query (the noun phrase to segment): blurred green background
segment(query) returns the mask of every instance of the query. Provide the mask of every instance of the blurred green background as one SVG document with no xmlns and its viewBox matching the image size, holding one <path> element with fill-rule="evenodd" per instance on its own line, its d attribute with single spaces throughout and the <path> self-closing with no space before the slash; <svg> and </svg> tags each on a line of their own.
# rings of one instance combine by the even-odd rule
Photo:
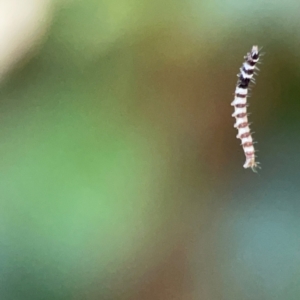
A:
<svg viewBox="0 0 300 300">
<path fill-rule="evenodd" d="M 0 186 L 0 300 L 80 299 L 181 300 L 300 299 L 300 141 L 297 137 L 300 129 L 300 2 L 296 0 L 278 1 L 258 0 L 248 1 L 226 0 L 60 0 L 0 0 Z M 265 54 L 250 101 L 251 122 L 258 145 L 258 160 L 263 164 L 259 174 L 243 169 L 244 155 L 234 128 L 231 103 L 239 69 L 246 53 L 256 44 L 264 47 Z"/>
</svg>

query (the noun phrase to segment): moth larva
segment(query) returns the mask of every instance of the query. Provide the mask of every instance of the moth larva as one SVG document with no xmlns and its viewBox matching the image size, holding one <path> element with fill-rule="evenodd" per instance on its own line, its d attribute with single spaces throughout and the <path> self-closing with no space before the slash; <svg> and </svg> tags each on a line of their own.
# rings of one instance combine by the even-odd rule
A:
<svg viewBox="0 0 300 300">
<path fill-rule="evenodd" d="M 236 87 L 235 92 L 235 96 L 234 100 L 231 104 L 234 108 L 234 112 L 232 115 L 236 120 L 234 127 L 237 128 L 238 132 L 237 138 L 241 139 L 241 144 L 243 148 L 246 158 L 246 160 L 243 166 L 245 168 L 251 168 L 255 173 L 259 163 L 255 161 L 255 150 L 253 144 L 253 140 L 251 132 L 249 126 L 247 108 L 248 105 L 247 102 L 248 89 L 249 83 L 254 81 L 253 76 L 255 68 L 257 70 L 256 64 L 259 60 L 260 53 L 259 52 L 258 46 L 253 46 L 250 53 L 245 56 L 245 61 L 240 69 L 240 73 L 238 75 L 239 78 Z"/>
</svg>

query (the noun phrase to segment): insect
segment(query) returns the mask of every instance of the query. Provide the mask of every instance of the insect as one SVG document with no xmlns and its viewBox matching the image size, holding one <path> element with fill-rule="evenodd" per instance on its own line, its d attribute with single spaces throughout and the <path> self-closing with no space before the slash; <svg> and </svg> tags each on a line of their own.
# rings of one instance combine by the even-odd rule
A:
<svg viewBox="0 0 300 300">
<path fill-rule="evenodd" d="M 240 69 L 240 73 L 238 75 L 238 80 L 235 91 L 235 97 L 231 105 L 234 106 L 234 112 L 232 115 L 236 120 L 234 126 L 238 131 L 237 138 L 241 140 L 241 144 L 243 148 L 246 160 L 243 166 L 245 168 L 251 168 L 255 172 L 257 172 L 257 168 L 260 168 L 259 164 L 256 160 L 254 144 L 251 131 L 250 130 L 248 119 L 247 106 L 248 106 L 247 99 L 249 87 L 250 82 L 254 82 L 253 74 L 255 74 L 254 70 L 258 69 L 256 65 L 258 63 L 260 56 L 260 51 L 257 46 L 253 46 L 250 52 L 244 57 L 245 61 Z"/>
</svg>

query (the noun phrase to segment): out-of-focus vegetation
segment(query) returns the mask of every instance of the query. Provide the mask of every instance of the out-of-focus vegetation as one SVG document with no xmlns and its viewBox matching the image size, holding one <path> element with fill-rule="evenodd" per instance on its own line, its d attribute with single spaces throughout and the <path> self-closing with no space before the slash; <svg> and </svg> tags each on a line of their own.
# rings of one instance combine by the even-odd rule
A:
<svg viewBox="0 0 300 300">
<path fill-rule="evenodd" d="M 63 299 L 180 299 L 184 300 L 299 299 L 300 295 L 300 193 L 298 181 L 300 169 L 298 132 L 300 128 L 299 73 L 300 25 L 298 1 L 176 0 L 114 0 L 71 0 L 67 1 L 31 0 L 22 5 L 16 0 L 0 0 L 0 7 L 0 188 L 0 300 Z M 258 175 L 242 168 L 244 158 L 233 124 L 231 101 L 235 86 L 237 73 L 243 57 L 253 44 L 263 46 L 266 53 L 250 102 L 252 127 L 259 144 L 258 160 L 263 167 Z"/>
</svg>

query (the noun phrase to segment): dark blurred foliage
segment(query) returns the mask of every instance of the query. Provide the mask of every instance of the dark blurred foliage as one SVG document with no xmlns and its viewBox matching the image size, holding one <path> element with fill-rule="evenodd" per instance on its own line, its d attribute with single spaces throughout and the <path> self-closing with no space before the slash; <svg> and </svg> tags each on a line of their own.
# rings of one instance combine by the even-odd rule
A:
<svg viewBox="0 0 300 300">
<path fill-rule="evenodd" d="M 39 31 L 30 49 L 18 45 L 14 62 L 2 80 L 0 92 L 0 243 L 0 298 L 4 300 L 33 299 L 191 299 L 215 300 L 220 299 L 300 299 L 300 228 L 298 134 L 300 125 L 299 52 L 299 3 L 295 0 L 282 2 L 264 0 L 246 1 L 227 0 L 221 1 L 77 0 L 73 1 L 53 1 L 37 19 L 38 28 L 32 28 L 32 35 Z M 238 71 L 244 56 L 255 43 L 264 47 L 265 55 L 250 100 L 251 122 L 258 144 L 258 160 L 263 164 L 259 174 L 243 169 L 244 155 L 234 130 L 231 104 Z M 13 34 L 16 28 L 2 27 Z M 14 11 L 5 17 L 12 18 Z"/>
</svg>

